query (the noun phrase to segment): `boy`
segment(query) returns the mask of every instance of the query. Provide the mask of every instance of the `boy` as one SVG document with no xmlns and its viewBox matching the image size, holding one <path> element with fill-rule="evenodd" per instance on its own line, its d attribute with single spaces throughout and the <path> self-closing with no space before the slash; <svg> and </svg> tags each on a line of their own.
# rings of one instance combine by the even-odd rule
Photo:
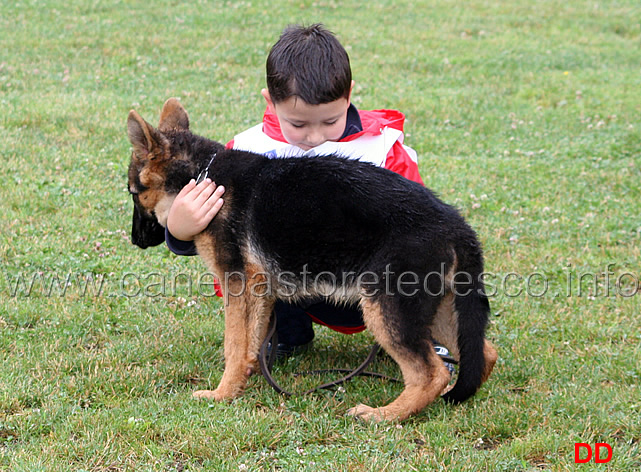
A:
<svg viewBox="0 0 641 472">
<path fill-rule="evenodd" d="M 261 93 L 267 104 L 263 122 L 235 136 L 227 147 L 255 152 L 279 158 L 336 154 L 368 161 L 396 172 L 407 178 L 423 184 L 418 171 L 415 152 L 403 144 L 403 114 L 390 110 L 359 111 L 350 103 L 353 83 L 348 55 L 335 36 L 320 24 L 307 27 L 295 26 L 287 27 L 269 53 L 266 66 L 267 89 L 263 89 Z M 314 336 L 312 322 L 323 324 L 341 333 L 356 333 L 364 329 L 361 312 L 357 306 L 336 306 L 319 300 L 313 304 L 294 305 L 279 301 L 275 308 L 279 341 L 277 356 L 284 357 L 309 346 Z M 204 230 L 222 206 L 224 189 L 205 179 L 202 183 L 191 182 L 180 192 L 173 204 L 168 217 L 166 239 L 170 250 L 181 255 L 195 255 L 194 236 Z"/>
</svg>

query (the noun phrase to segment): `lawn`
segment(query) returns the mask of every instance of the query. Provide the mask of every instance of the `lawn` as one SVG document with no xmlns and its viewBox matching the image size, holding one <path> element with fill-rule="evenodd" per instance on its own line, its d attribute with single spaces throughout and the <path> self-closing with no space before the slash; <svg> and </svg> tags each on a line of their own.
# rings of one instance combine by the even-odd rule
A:
<svg viewBox="0 0 641 472">
<path fill-rule="evenodd" d="M 0 267 L 0 471 L 116 471 L 297 470 L 386 471 L 429 470 L 465 471 L 594 470 L 641 470 L 641 30 L 641 8 L 636 0 L 597 3 L 578 0 L 526 2 L 378 1 L 342 4 L 332 1 L 157 2 L 72 0 L 68 2 L 26 0 L 0 3 Z M 494 374 L 474 398 L 457 407 L 438 402 L 401 424 L 363 424 L 344 415 L 355 403 L 384 404 L 400 392 L 399 384 L 363 377 L 337 390 L 288 399 L 275 394 L 260 376 L 253 376 L 246 396 L 225 404 L 193 401 L 191 391 L 215 386 L 222 373 L 223 306 L 213 294 L 210 277 L 200 259 L 173 256 L 164 246 L 141 251 L 129 239 L 132 205 L 125 182 L 130 149 L 125 118 L 132 107 L 154 123 L 166 97 L 179 97 L 190 114 L 193 131 L 223 142 L 260 120 L 263 110 L 264 62 L 270 47 L 286 24 L 322 22 L 335 32 L 350 54 L 355 82 L 354 103 L 362 109 L 397 108 L 406 114 L 406 142 L 417 151 L 424 183 L 461 210 L 483 241 L 493 317 L 487 334 L 501 354 Z M 292 373 L 311 368 L 357 366 L 372 340 L 367 333 L 345 337 L 318 327 L 314 350 L 279 366 L 275 371 L 286 387 L 301 390 L 321 379 L 291 377 Z M 575 464 L 575 443 L 606 443 L 613 449 L 609 463 Z M 372 369 L 397 375 L 395 366 L 383 356 Z"/>
</svg>

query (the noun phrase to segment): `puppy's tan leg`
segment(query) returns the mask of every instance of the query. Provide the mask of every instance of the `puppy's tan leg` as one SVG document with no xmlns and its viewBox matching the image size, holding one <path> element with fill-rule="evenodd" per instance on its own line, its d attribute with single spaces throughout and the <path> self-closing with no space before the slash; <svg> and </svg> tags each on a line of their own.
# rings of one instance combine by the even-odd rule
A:
<svg viewBox="0 0 641 472">
<path fill-rule="evenodd" d="M 448 349 L 450 356 L 458 362 L 460 361 L 460 354 L 458 344 L 458 318 L 454 306 L 454 294 L 448 293 L 442 299 L 437 309 L 431 328 L 432 335 L 433 339 Z M 441 393 L 442 396 L 453 387 L 453 385 L 447 385 Z"/>
<path fill-rule="evenodd" d="M 450 356 L 458 362 L 460 358 L 458 343 L 458 317 L 455 311 L 454 304 L 454 294 L 448 293 L 442 299 L 437 309 L 431 328 L 432 336 L 436 341 L 444 346 L 449 350 Z"/>
<path fill-rule="evenodd" d="M 449 292 L 442 300 L 438 308 L 431 328 L 432 334 L 435 340 L 443 345 L 449 350 L 450 354 L 455 360 L 460 361 L 460 353 L 458 343 L 458 316 L 454 304 L 454 295 Z M 483 384 L 489 377 L 498 358 L 498 354 L 495 348 L 488 340 L 484 340 L 483 353 L 485 361 L 485 365 L 482 377 Z M 449 385 L 446 391 L 452 387 Z"/>
<path fill-rule="evenodd" d="M 218 401 L 226 399 L 230 399 L 242 394 L 247 381 L 249 364 L 247 356 L 248 348 L 248 338 L 247 334 L 248 328 L 247 305 L 244 295 L 237 297 L 230 297 L 225 308 L 225 321 L 224 344 L 225 367 L 223 375 L 216 390 L 200 390 L 193 393 L 194 398 L 210 399 Z"/>
<path fill-rule="evenodd" d="M 483 373 L 482 380 L 483 384 L 488 379 L 492 372 L 495 364 L 498 359 L 498 353 L 494 346 L 487 340 L 485 340 L 484 347 L 485 368 Z"/>
<path fill-rule="evenodd" d="M 377 341 L 398 364 L 402 372 L 405 388 L 401 394 L 391 403 L 382 407 L 374 408 L 362 404 L 348 410 L 348 414 L 362 419 L 375 421 L 388 420 L 402 420 L 420 411 L 438 397 L 449 381 L 450 377 L 448 370 L 436 353 L 429 339 L 425 339 L 423 352 L 413 352 L 401 345 L 393 337 L 383 317 L 380 305 L 371 299 L 365 299 L 362 304 L 364 319 L 368 328 L 374 335 Z"/>
<path fill-rule="evenodd" d="M 275 300 L 269 292 L 270 289 L 266 278 L 264 272 L 254 271 L 248 282 L 248 313 L 249 317 L 248 334 L 248 347 L 247 356 L 249 365 L 247 374 L 250 375 L 256 371 L 258 367 L 258 356 L 261 345 L 266 337 L 269 326 L 269 322 L 275 305 Z"/>
<path fill-rule="evenodd" d="M 243 278 L 238 281 L 233 281 L 233 285 L 228 288 L 229 297 L 225 297 L 226 302 L 225 311 L 225 331 L 224 335 L 225 369 L 222 378 L 217 388 L 213 391 L 207 390 L 196 391 L 193 397 L 217 400 L 221 400 L 238 396 L 243 393 L 248 378 L 257 368 L 259 348 L 267 333 L 270 318 L 274 303 L 274 299 L 270 297 L 265 277 L 263 273 L 250 267 Z"/>
</svg>

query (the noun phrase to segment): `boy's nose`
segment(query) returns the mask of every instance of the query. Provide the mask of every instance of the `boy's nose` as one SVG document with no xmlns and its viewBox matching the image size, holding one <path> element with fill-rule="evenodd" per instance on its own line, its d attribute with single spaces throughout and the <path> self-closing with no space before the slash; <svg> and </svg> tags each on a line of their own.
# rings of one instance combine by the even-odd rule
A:
<svg viewBox="0 0 641 472">
<path fill-rule="evenodd" d="M 317 131 L 312 131 L 314 132 L 310 132 L 307 136 L 307 144 L 311 147 L 315 147 L 324 143 L 325 139 L 323 134 Z"/>
</svg>

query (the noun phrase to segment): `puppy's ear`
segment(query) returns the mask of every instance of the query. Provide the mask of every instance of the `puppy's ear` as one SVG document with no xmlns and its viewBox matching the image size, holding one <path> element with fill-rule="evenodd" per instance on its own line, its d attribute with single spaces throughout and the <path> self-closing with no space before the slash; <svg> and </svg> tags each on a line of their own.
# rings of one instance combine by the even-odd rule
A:
<svg viewBox="0 0 641 472">
<path fill-rule="evenodd" d="M 176 130 L 189 130 L 189 120 L 187 112 L 177 98 L 169 98 L 165 103 L 162 110 L 160 119 L 159 130 L 163 131 Z"/>
<path fill-rule="evenodd" d="M 158 157 L 164 156 L 165 152 L 169 146 L 168 140 L 159 132 L 150 125 L 135 111 L 131 110 L 128 117 L 127 126 L 128 135 L 132 145 L 136 157 L 140 159 L 154 159 Z"/>
</svg>

